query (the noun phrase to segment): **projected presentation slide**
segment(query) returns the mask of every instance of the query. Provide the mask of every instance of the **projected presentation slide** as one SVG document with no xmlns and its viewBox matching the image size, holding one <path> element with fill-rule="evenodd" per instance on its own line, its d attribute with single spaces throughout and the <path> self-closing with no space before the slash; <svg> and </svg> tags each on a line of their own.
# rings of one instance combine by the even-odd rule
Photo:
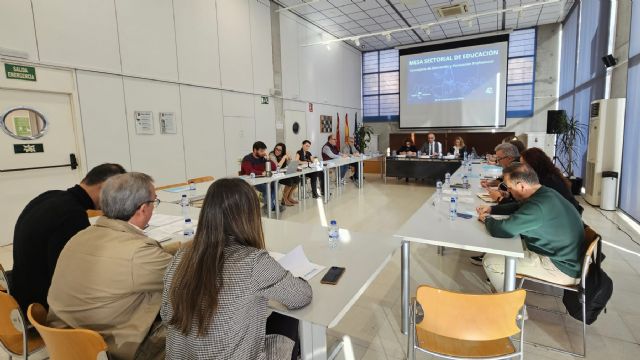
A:
<svg viewBox="0 0 640 360">
<path fill-rule="evenodd" d="M 503 126 L 505 122 L 506 76 L 508 42 L 499 42 L 488 44 L 469 46 L 405 55 L 400 56 L 400 73 L 401 127 L 409 128 L 430 127 L 472 127 Z"/>
</svg>

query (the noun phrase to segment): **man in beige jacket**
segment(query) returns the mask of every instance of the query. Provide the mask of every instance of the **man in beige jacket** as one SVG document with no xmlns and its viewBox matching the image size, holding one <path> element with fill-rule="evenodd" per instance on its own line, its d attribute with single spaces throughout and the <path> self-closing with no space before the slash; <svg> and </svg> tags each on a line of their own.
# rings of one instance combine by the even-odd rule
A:
<svg viewBox="0 0 640 360">
<path fill-rule="evenodd" d="M 101 193 L 101 206 L 105 216 L 99 218 L 95 224 L 75 235 L 65 246 L 59 258 L 48 295 L 50 325 L 58 327 L 89 328 L 100 333 L 108 345 L 108 351 L 115 359 L 143 359 L 164 357 L 164 330 L 156 320 L 160 309 L 164 273 L 173 256 L 154 240 L 144 235 L 143 229 L 147 226 L 157 202 L 152 177 L 141 173 L 129 173 L 111 177 L 104 184 Z"/>
</svg>

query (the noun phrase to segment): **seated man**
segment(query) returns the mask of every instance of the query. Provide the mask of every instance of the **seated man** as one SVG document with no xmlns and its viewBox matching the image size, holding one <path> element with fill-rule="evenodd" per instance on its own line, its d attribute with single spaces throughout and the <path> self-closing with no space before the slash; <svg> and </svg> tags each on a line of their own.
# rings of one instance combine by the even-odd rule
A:
<svg viewBox="0 0 640 360">
<path fill-rule="evenodd" d="M 101 192 L 101 204 L 104 216 L 98 218 L 96 223 L 72 237 L 61 253 L 53 277 L 48 296 L 50 306 L 48 320 L 53 327 L 87 328 L 99 332 L 105 339 L 110 354 L 117 359 L 149 359 L 164 355 L 164 329 L 159 322 L 155 323 L 161 304 L 164 272 L 172 259 L 172 254 L 165 250 L 154 240 L 146 236 L 143 230 L 148 224 L 158 200 L 151 177 L 141 173 L 129 173 L 115 176 L 106 181 Z"/>
<path fill-rule="evenodd" d="M 577 210 L 556 191 L 539 184 L 538 178 L 534 170 L 526 164 L 514 163 L 503 170 L 504 182 L 517 202 L 512 204 L 509 219 L 497 220 L 489 216 L 490 210 L 486 205 L 477 209 L 480 221 L 484 222 L 487 231 L 494 237 L 507 238 L 520 236 L 526 247 L 524 259 L 516 259 L 516 272 L 563 285 L 576 285 L 581 274 L 582 248 L 584 237 L 583 223 Z M 483 262 L 483 266 L 494 288 L 502 292 L 504 279 L 504 255 L 485 254 Z M 513 241 L 521 241 L 517 238 Z"/>
<path fill-rule="evenodd" d="M 342 155 L 337 147 L 337 139 L 335 135 L 332 134 L 328 136 L 328 140 L 322 148 L 322 157 L 323 161 L 326 161 L 336 159 L 345 158 L 348 156 L 343 153 Z M 348 169 L 348 165 L 344 165 L 340 167 L 339 176 L 342 182 Z"/>
<path fill-rule="evenodd" d="M 416 156 L 417 154 L 417 148 L 415 147 L 411 138 L 407 138 L 404 142 L 404 145 L 399 148 L 398 153 L 400 155 L 412 156 Z"/>
<path fill-rule="evenodd" d="M 13 265 L 11 293 L 25 312 L 31 303 L 39 303 L 48 308 L 47 295 L 56 264 L 61 251 L 70 238 L 80 231 L 90 226 L 86 210 L 93 209 L 100 209 L 100 191 L 104 181 L 112 176 L 126 172 L 124 168 L 117 164 L 110 164 L 106 163 L 92 168 L 80 183 L 66 190 L 54 190 L 45 192 L 34 199 L 27 205 L 20 215 L 15 225 L 13 247 Z"/>
<path fill-rule="evenodd" d="M 359 151 L 355 147 L 354 138 L 349 136 L 345 145 L 343 145 L 340 152 L 345 155 L 350 156 L 358 156 L 360 155 Z M 357 186 L 359 185 L 358 178 L 359 180 L 358 165 L 357 163 L 355 164 L 351 164 L 350 166 L 353 170 L 354 174 L 350 178 Z"/>
<path fill-rule="evenodd" d="M 502 143 L 495 147 L 496 157 L 496 163 L 504 169 L 513 163 L 519 161 L 520 157 L 520 153 L 515 145 L 508 143 Z M 504 186 L 500 187 L 503 178 L 500 177 L 494 180 L 481 180 L 480 184 L 489 190 L 489 194 L 494 201 L 501 202 L 505 199 L 509 199 L 510 195 Z M 499 187 L 498 189 L 488 189 L 492 187 Z"/>
<path fill-rule="evenodd" d="M 244 157 L 241 163 L 241 175 L 248 175 L 253 174 L 257 176 L 264 176 L 266 173 L 266 164 L 268 161 L 271 165 L 271 171 L 276 171 L 277 165 L 269 159 L 265 143 L 261 141 L 256 141 L 253 145 L 252 152 Z M 276 199 L 275 201 L 277 181 L 270 184 L 271 188 L 271 199 L 269 200 L 267 196 L 267 185 L 265 184 L 256 185 L 255 187 L 262 195 L 265 208 L 267 206 L 271 206 L 272 211 L 275 211 Z M 280 206 L 279 210 L 284 212 L 284 206 Z"/>
<path fill-rule="evenodd" d="M 435 133 L 429 133 L 427 137 L 427 142 L 422 145 L 421 152 L 422 154 L 436 157 L 442 155 L 443 155 L 443 149 L 441 143 L 436 141 Z"/>
</svg>

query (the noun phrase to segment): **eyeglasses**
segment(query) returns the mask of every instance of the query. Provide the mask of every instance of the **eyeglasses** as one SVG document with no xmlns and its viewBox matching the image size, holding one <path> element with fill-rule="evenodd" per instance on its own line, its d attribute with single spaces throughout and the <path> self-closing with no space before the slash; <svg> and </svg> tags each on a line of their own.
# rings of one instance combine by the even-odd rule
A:
<svg viewBox="0 0 640 360">
<path fill-rule="evenodd" d="M 143 202 L 143 203 L 136 207 L 136 208 L 140 208 L 142 205 L 149 204 L 153 204 L 153 207 L 156 208 L 158 207 L 161 202 L 162 201 L 158 198 L 156 198 L 156 199 Z"/>
<path fill-rule="evenodd" d="M 276 148 L 273 150 L 281 152 L 282 150 L 282 148 Z"/>
<path fill-rule="evenodd" d="M 511 157 L 509 156 L 505 156 L 501 157 L 497 157 L 496 156 L 495 161 L 498 162 L 502 160 Z"/>
</svg>

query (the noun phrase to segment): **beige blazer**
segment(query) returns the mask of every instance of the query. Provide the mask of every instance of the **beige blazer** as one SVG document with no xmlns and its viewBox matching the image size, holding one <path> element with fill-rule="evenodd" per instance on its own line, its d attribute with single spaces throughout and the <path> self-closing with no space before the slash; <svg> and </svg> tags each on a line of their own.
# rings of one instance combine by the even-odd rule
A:
<svg viewBox="0 0 640 360">
<path fill-rule="evenodd" d="M 100 217 L 95 225 L 79 232 L 67 243 L 59 257 L 48 295 L 50 325 L 58 327 L 88 328 L 97 331 L 105 338 L 110 354 L 117 359 L 132 359 L 157 316 L 160 308 L 164 273 L 173 256 L 162 249 L 156 241 L 147 237 L 140 229 L 124 221 Z"/>
</svg>

